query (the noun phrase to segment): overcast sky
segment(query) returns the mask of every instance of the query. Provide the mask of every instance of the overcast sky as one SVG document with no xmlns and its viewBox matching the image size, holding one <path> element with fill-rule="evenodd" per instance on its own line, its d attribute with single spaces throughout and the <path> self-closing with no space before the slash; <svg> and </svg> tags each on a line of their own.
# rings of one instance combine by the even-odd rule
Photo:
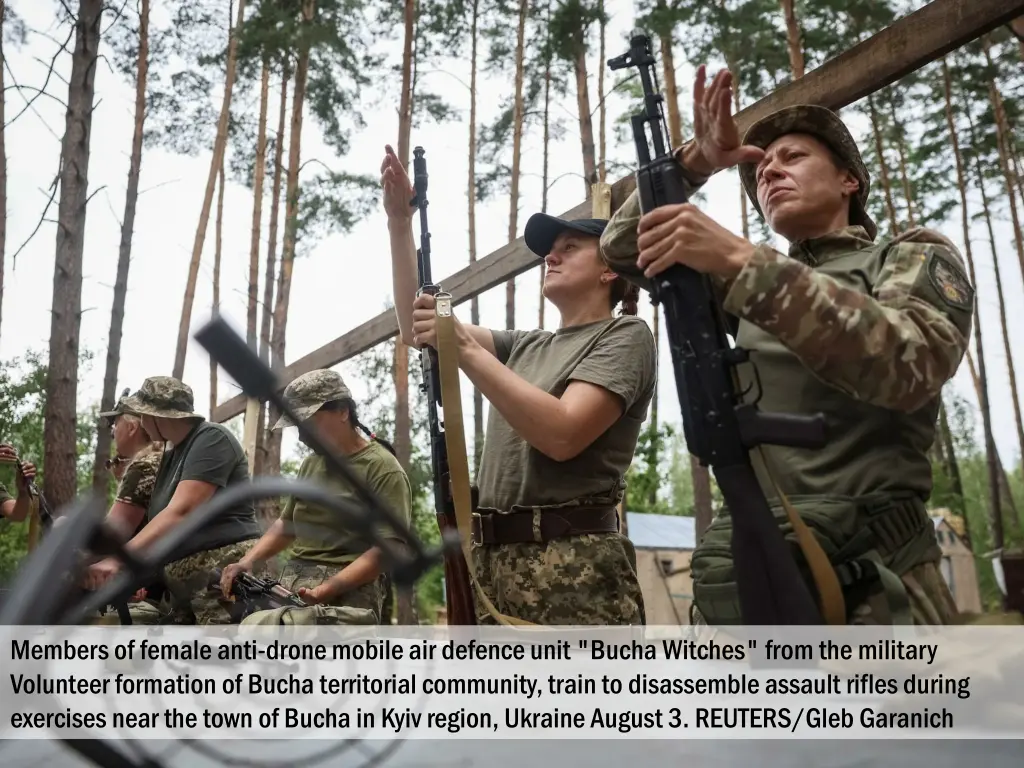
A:
<svg viewBox="0 0 1024 768">
<path fill-rule="evenodd" d="M 188 158 L 157 148 L 147 148 L 143 155 L 118 386 L 137 388 L 146 376 L 171 374 L 187 270 L 209 170 L 210 149 Z M 5 360 L 48 347 L 55 238 L 55 224 L 47 220 L 13 263 L 11 257 L 38 224 L 57 170 L 65 107 L 45 96 L 7 129 L 8 193 L 7 257 L 0 356 Z M 81 343 L 96 354 L 90 369 L 81 373 L 78 395 L 79 409 L 100 399 L 133 125 L 134 87 L 101 62 L 97 72 L 89 173 L 90 195 L 85 242 Z M 295 263 L 285 356 L 290 363 L 379 313 L 392 294 L 385 216 L 379 208 L 347 234 L 304 245 L 309 253 Z M 447 61 L 422 76 L 423 86 L 444 97 L 462 112 L 460 120 L 441 126 L 427 124 L 413 131 L 412 144 L 426 147 L 430 180 L 430 220 L 435 281 L 468 264 L 467 196 L 468 61 Z M 972 230 L 997 443 L 1005 464 L 1018 454 L 987 234 L 978 225 Z M 221 290 L 222 313 L 244 334 L 252 205 L 251 192 L 229 181 L 225 196 Z M 317 158 L 336 170 L 377 175 L 385 141 L 397 144 L 397 100 L 393 108 L 365 114 L 367 127 L 353 138 L 350 154 L 337 159 L 322 144 L 315 121 L 307 115 L 303 125 L 302 160 Z M 60 36 L 51 0 L 22 0 L 10 3 L 33 31 L 25 48 L 6 50 L 10 69 L 20 84 L 40 88 Z M 553 102 L 552 111 L 567 119 L 565 136 L 551 149 L 550 173 L 549 212 L 562 213 L 582 201 L 584 193 L 575 94 Z M 542 139 L 538 129 L 525 136 L 518 233 L 541 204 Z M 734 169 L 717 175 L 706 187 L 705 210 L 730 229 L 740 233 L 738 176 Z M 507 238 L 508 200 L 503 197 L 477 206 L 477 247 L 481 257 L 503 245 Z M 1007 221 L 997 224 L 1005 300 L 1010 308 L 1024 307 L 1024 291 Z M 215 226 L 211 215 L 192 315 L 193 332 L 210 317 Z M 190 342 L 184 378 L 194 391 L 198 411 L 207 412 L 209 402 L 209 359 L 201 346 Z M 517 326 L 537 327 L 539 271 L 531 271 L 517 279 Z M 481 122 L 489 121 L 512 88 L 509 76 L 481 76 L 478 109 Z M 608 30 L 608 57 L 623 52 L 633 17 L 632 2 L 606 2 L 612 21 Z M 678 403 L 663 329 L 659 414 L 678 423 Z M 481 297 L 482 324 L 504 328 L 504 285 Z M 62 57 L 47 91 L 66 101 L 70 56 Z M 678 69 L 681 108 L 689 112 L 693 69 L 683 62 Z M 20 111 L 31 91 L 6 90 L 7 121 Z M 966 361 L 951 385 L 976 404 Z M 962 247 L 958 210 L 941 231 Z M 624 111 L 621 100 L 609 98 L 609 152 L 614 141 L 611 121 Z M 237 386 L 222 372 L 219 378 L 220 402 L 237 393 Z M 596 129 L 597 53 L 590 57 L 591 93 Z M 463 376 L 466 422 L 471 431 L 472 389 Z M 365 390 L 351 366 L 342 366 L 358 398 Z M 264 206 L 261 258 L 265 258 L 269 207 Z M 276 116 L 278 82 L 271 81 L 270 114 Z M 615 158 L 631 160 L 632 146 L 614 147 Z M 548 304 L 545 327 L 557 328 L 557 312 Z M 640 314 L 651 320 L 651 306 L 645 293 Z M 459 307 L 459 317 L 468 322 L 469 303 Z M 862 137 L 864 126 L 857 121 L 850 126 Z M 295 441 L 286 437 L 286 453 Z M 47 217 L 56 218 L 56 204 Z"/>
</svg>

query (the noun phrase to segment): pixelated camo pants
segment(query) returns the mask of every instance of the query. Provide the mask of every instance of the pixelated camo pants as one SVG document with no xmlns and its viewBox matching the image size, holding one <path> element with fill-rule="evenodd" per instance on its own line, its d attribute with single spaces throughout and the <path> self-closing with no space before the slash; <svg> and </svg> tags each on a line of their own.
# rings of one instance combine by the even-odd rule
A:
<svg viewBox="0 0 1024 768">
<path fill-rule="evenodd" d="M 176 607 L 169 623 L 182 624 L 229 624 L 233 622 L 219 589 L 208 589 L 211 572 L 217 568 L 223 568 L 242 559 L 253 547 L 258 539 L 251 539 L 215 549 L 199 552 L 168 564 L 165 568 L 165 577 L 168 589 L 175 597 Z"/>
<path fill-rule="evenodd" d="M 645 608 L 637 573 L 635 550 L 627 538 L 616 532 L 565 537 L 544 544 L 521 543 L 473 548 L 473 567 L 481 586 L 497 610 L 504 614 L 540 625 L 645 625 Z M 482 625 L 496 624 L 474 590 L 477 620 Z"/>
<path fill-rule="evenodd" d="M 312 589 L 323 584 L 344 568 L 348 564 L 333 566 L 297 560 L 292 560 L 285 566 L 279 579 L 280 584 L 295 593 L 301 588 Z M 379 624 L 384 597 L 385 578 L 382 576 L 369 583 L 340 595 L 330 601 L 327 605 L 371 610 Z"/>
</svg>

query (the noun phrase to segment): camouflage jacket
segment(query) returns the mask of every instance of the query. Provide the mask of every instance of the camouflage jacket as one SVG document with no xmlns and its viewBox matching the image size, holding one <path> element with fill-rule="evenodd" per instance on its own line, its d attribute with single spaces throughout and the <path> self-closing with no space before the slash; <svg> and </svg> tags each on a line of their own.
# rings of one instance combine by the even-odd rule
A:
<svg viewBox="0 0 1024 768">
<path fill-rule="evenodd" d="M 824 412 L 830 444 L 820 451 L 772 446 L 766 449 L 782 490 L 788 494 L 837 494 L 855 496 L 882 490 L 913 490 L 927 498 L 931 489 L 931 467 L 926 454 L 933 441 L 941 388 L 955 373 L 968 347 L 975 297 L 956 246 L 938 232 L 916 227 L 890 241 L 872 242 L 862 227 L 847 227 L 823 237 L 792 243 L 787 255 L 761 244 L 735 280 L 719 283 L 725 311 L 738 320 L 736 344 L 751 351 L 757 379 L 748 364 L 737 368 L 742 384 L 763 410 L 796 413 Z M 636 266 L 639 209 L 634 192 L 613 217 L 601 239 L 602 255 L 613 270 L 645 288 L 650 285 Z M 704 180 L 690 175 L 693 190 Z M 762 478 L 767 495 L 772 487 Z"/>
</svg>

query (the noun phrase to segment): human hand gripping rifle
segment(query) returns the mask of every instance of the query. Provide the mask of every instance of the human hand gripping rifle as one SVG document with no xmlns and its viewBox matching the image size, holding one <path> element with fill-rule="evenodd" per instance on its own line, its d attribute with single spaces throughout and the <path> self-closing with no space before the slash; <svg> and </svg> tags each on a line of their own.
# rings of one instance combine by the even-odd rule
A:
<svg viewBox="0 0 1024 768">
<path fill-rule="evenodd" d="M 438 416 L 438 407 L 444 408 L 437 350 L 426 345 L 420 352 L 422 375 L 421 390 L 426 394 L 436 517 L 442 536 L 447 532 L 458 534 L 458 528 L 445 430 Z M 467 562 L 462 552 L 454 550 L 446 553 L 444 560 L 447 621 L 448 625 L 471 625 L 477 622 Z M 409 204 L 418 208 L 420 223 L 420 247 L 417 251 L 419 292 L 438 297 L 442 287 L 432 282 L 430 238 L 427 216 L 427 197 L 428 177 L 423 147 L 415 147 L 413 163 L 415 195 Z"/>
<path fill-rule="evenodd" d="M 845 624 L 845 608 L 837 577 L 818 542 L 777 487 L 778 493 L 812 573 L 824 610 L 819 610 L 776 521 L 753 468 L 749 452 L 763 444 L 813 448 L 825 445 L 824 417 L 759 412 L 755 403 L 742 403 L 735 366 L 748 360 L 747 350 L 729 347 L 723 310 L 718 303 L 711 277 L 682 265 L 673 265 L 651 280 L 652 301 L 663 304 L 687 447 L 703 465 L 712 469 L 732 518 L 732 556 L 742 618 L 745 625 L 821 625 L 823 612 L 829 624 Z M 644 111 L 631 117 L 638 162 L 636 185 L 641 212 L 645 214 L 660 206 L 687 203 L 687 187 L 681 168 L 670 151 L 649 36 L 639 29 L 631 35 L 629 52 L 608 61 L 609 69 L 638 68 L 644 95 Z M 654 150 L 652 158 L 644 126 L 649 126 Z"/>
<path fill-rule="evenodd" d="M 236 598 L 239 608 L 231 618 L 239 622 L 252 613 L 264 610 L 273 610 L 284 607 L 292 607 L 301 608 L 308 607 L 306 603 L 294 593 L 284 587 L 276 580 L 257 577 L 249 573 L 241 572 L 232 581 L 230 593 Z M 214 569 L 209 576 L 208 588 L 215 591 L 220 591 L 221 569 Z"/>
</svg>

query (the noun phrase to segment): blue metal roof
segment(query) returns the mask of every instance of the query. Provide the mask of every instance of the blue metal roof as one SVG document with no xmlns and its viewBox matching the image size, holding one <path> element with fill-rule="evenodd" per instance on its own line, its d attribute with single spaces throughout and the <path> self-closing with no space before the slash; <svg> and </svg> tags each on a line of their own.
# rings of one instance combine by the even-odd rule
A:
<svg viewBox="0 0 1024 768">
<path fill-rule="evenodd" d="M 696 547 L 695 521 L 694 517 L 640 513 L 626 511 L 626 520 L 628 537 L 637 549 L 673 549 L 692 550 Z"/>
</svg>

